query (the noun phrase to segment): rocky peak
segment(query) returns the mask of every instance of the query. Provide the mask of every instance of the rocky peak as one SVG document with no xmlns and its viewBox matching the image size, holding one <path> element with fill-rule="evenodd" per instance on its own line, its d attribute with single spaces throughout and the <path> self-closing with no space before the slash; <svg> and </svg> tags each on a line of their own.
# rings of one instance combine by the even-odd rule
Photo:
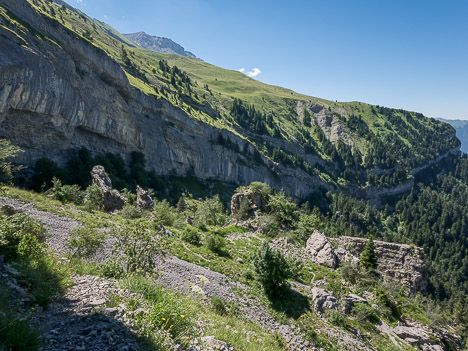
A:
<svg viewBox="0 0 468 351">
<path fill-rule="evenodd" d="M 176 54 L 183 56 L 191 57 L 196 58 L 194 54 L 190 52 L 185 50 L 182 46 L 172 40 L 168 38 L 161 37 L 150 35 L 142 31 L 135 33 L 123 34 L 124 36 L 133 41 L 145 49 L 161 53 Z"/>
</svg>

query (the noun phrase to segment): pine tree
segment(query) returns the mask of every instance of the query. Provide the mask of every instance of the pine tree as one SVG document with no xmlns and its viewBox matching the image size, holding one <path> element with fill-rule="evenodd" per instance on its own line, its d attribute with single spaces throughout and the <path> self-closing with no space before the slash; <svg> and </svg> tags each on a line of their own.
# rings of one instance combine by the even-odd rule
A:
<svg viewBox="0 0 468 351">
<path fill-rule="evenodd" d="M 371 235 L 365 246 L 365 247 L 360 257 L 360 261 L 361 265 L 367 268 L 370 268 L 375 269 L 377 266 L 377 262 L 375 254 L 375 247 L 373 241 L 373 236 Z"/>
</svg>

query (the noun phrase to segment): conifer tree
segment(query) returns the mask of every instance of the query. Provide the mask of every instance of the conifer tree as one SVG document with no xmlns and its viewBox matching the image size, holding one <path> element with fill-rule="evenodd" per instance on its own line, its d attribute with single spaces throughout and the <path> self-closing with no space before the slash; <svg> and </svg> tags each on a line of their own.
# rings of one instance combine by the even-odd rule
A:
<svg viewBox="0 0 468 351">
<path fill-rule="evenodd" d="M 375 254 L 375 247 L 373 241 L 373 236 L 371 235 L 365 246 L 365 247 L 360 257 L 360 261 L 361 265 L 367 268 L 370 268 L 375 269 L 377 266 L 377 262 Z"/>
</svg>

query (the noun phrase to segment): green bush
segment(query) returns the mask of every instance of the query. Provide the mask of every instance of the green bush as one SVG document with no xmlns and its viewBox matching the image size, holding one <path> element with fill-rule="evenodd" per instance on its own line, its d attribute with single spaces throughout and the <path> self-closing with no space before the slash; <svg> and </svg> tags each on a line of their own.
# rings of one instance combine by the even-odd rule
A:
<svg viewBox="0 0 468 351">
<path fill-rule="evenodd" d="M 0 139 L 0 190 L 2 190 L 1 185 L 4 182 L 9 182 L 12 180 L 14 172 L 22 168 L 21 166 L 16 166 L 10 161 L 24 151 L 17 147 L 12 145 L 10 141 L 4 139 Z"/>
<path fill-rule="evenodd" d="M 37 350 L 40 345 L 40 333 L 30 327 L 28 320 L 23 317 L 25 316 L 16 315 L 9 311 L 5 314 L 2 308 L 2 313 L 0 313 L 0 349 L 11 350 Z"/>
<path fill-rule="evenodd" d="M 353 306 L 351 313 L 355 317 L 357 321 L 362 322 L 369 322 L 375 325 L 376 324 L 380 322 L 380 320 L 376 311 L 370 306 L 365 303 L 358 303 Z"/>
<path fill-rule="evenodd" d="M 18 213 L 11 216 L 0 216 L 0 254 L 4 255 L 6 260 L 10 260 L 15 259 L 18 255 L 18 246 L 25 234 L 29 234 L 28 239 L 32 236 L 36 238 L 35 240 L 39 243 L 43 243 L 45 241 L 47 233 L 46 229 L 42 224 L 23 213 Z"/>
<path fill-rule="evenodd" d="M 39 260 L 46 252 L 46 245 L 38 241 L 37 237 L 34 235 L 29 233 L 25 233 L 20 240 L 18 244 L 18 252 L 21 257 L 35 260 Z"/>
<path fill-rule="evenodd" d="M 99 265 L 99 271 L 104 277 L 111 278 L 115 278 L 117 279 L 121 278 L 124 274 L 124 270 L 121 263 L 117 260 L 113 259 L 111 259 Z"/>
<path fill-rule="evenodd" d="M 221 236 L 216 234 L 208 234 L 206 238 L 206 247 L 211 251 L 218 254 L 222 254 L 224 249 L 225 249 L 226 244 L 226 240 Z"/>
<path fill-rule="evenodd" d="M 335 325 L 336 326 L 345 327 L 346 325 L 346 318 L 343 313 L 342 313 L 338 311 L 335 310 L 331 311 L 329 319 L 331 324 Z"/>
<path fill-rule="evenodd" d="M 261 216 L 259 220 L 259 226 L 262 230 L 263 234 L 271 238 L 273 238 L 277 237 L 280 231 L 279 223 L 278 222 L 275 216 L 270 214 L 266 214 L 268 215 Z"/>
<path fill-rule="evenodd" d="M 225 301 L 220 298 L 216 296 L 212 296 L 210 300 L 211 306 L 216 313 L 220 315 L 226 315 L 228 312 Z"/>
<path fill-rule="evenodd" d="M 80 205 L 83 201 L 83 193 L 78 185 L 62 185 L 62 183 L 59 179 L 54 177 L 52 181 L 52 192 L 54 199 L 55 199 L 64 203 L 74 203 Z"/>
<path fill-rule="evenodd" d="M 224 206 L 221 202 L 218 195 L 215 195 L 213 198 L 207 199 L 200 203 L 195 213 L 194 218 L 194 226 L 201 227 L 207 225 L 214 225 L 221 226 L 225 224 L 227 220 L 227 215 L 226 217 Z"/>
<path fill-rule="evenodd" d="M 289 265 L 284 256 L 278 251 L 272 251 L 269 246 L 268 242 L 264 242 L 261 248 L 253 256 L 252 262 L 254 270 L 257 274 L 258 279 L 267 294 L 272 295 L 277 294 L 288 278 L 292 277 Z"/>
<path fill-rule="evenodd" d="M 270 212 L 276 219 L 278 223 L 282 228 L 289 229 L 296 223 L 299 217 L 299 212 L 295 203 L 281 191 L 281 192 L 270 196 L 268 203 L 268 205 Z"/>
<path fill-rule="evenodd" d="M 138 270 L 146 271 L 150 271 L 153 269 L 157 255 L 162 254 L 163 241 L 163 237 L 157 237 L 140 219 L 133 222 L 128 222 L 123 226 L 118 228 L 113 231 L 113 235 L 116 240 L 114 251 L 114 255 L 119 255 L 124 264 L 126 272 L 134 272 Z"/>
<path fill-rule="evenodd" d="M 302 243 L 305 244 L 315 230 L 320 228 L 321 219 L 315 214 L 304 214 L 299 217 L 299 221 L 298 221 L 296 230 L 294 232 L 294 238 L 298 240 Z"/>
<path fill-rule="evenodd" d="M 100 232 L 94 229 L 90 228 L 82 227 L 84 228 L 77 228 L 71 232 L 69 241 L 68 246 L 72 251 L 72 256 L 81 258 L 93 256 L 99 249 L 103 247 L 105 240 L 105 232 Z"/>
<path fill-rule="evenodd" d="M 356 264 L 351 263 L 351 262 L 346 261 L 342 263 L 341 270 L 342 277 L 347 281 L 351 283 L 352 284 L 356 284 L 357 282 L 360 278 L 360 273 L 359 266 Z"/>
<path fill-rule="evenodd" d="M 187 226 L 183 228 L 180 232 L 180 238 L 184 241 L 196 246 L 200 245 L 201 241 L 201 235 L 198 229 L 194 227 L 187 225 Z"/>
<path fill-rule="evenodd" d="M 132 205 L 128 203 L 126 203 L 120 213 L 123 218 L 128 219 L 135 219 L 140 218 L 143 216 L 143 212 L 134 205 Z"/>
<path fill-rule="evenodd" d="M 271 194 L 272 196 L 273 191 L 271 187 L 267 184 L 259 182 L 253 182 L 251 183 L 250 183 L 249 187 L 254 194 L 256 194 L 261 195 L 264 199 L 266 202 L 269 198 Z"/>
<path fill-rule="evenodd" d="M 162 226 L 173 226 L 179 223 L 181 216 L 166 200 L 160 201 L 155 200 L 152 218 L 153 226 L 154 224 L 155 229 L 159 229 Z"/>
<path fill-rule="evenodd" d="M 103 192 L 101 188 L 96 184 L 91 185 L 86 188 L 83 199 L 83 203 L 85 207 L 88 211 L 97 210 L 101 210 L 103 207 Z"/>
</svg>

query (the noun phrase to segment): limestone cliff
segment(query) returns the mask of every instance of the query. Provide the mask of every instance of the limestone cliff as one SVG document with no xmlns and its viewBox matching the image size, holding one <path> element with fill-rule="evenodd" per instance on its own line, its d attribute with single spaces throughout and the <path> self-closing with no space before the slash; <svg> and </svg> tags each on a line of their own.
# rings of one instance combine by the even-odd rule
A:
<svg viewBox="0 0 468 351">
<path fill-rule="evenodd" d="M 332 162 L 323 160 L 315 154 L 309 154 L 296 142 L 279 138 L 249 134 L 248 130 L 240 130 L 236 125 L 230 130 L 217 128 L 194 118 L 181 108 L 167 99 L 143 93 L 131 85 L 123 68 L 103 50 L 68 28 L 64 27 L 57 19 L 42 15 L 35 11 L 26 0 L 3 0 L 2 5 L 13 18 L 19 18 L 27 30 L 22 31 L 22 37 L 8 27 L 16 26 L 0 15 L 0 39 L 0 138 L 6 138 L 26 151 L 19 161 L 31 168 L 39 157 L 47 157 L 62 165 L 70 158 L 70 154 L 83 146 L 95 153 L 111 152 L 122 154 L 126 159 L 131 151 L 141 151 L 145 156 L 148 168 L 160 175 L 174 174 L 182 176 L 190 174 L 201 179 L 213 179 L 240 184 L 246 184 L 255 181 L 266 182 L 277 188 L 283 188 L 287 194 L 297 198 L 304 198 L 320 186 L 331 190 L 335 187 L 311 171 L 307 172 L 301 168 L 274 162 L 258 152 L 258 146 L 248 140 L 260 140 L 270 148 L 278 148 L 304 159 L 312 169 L 317 165 L 334 170 L 337 166 Z M 324 115 L 314 116 L 316 123 L 329 133 L 332 141 L 341 137 L 348 145 L 353 143 L 346 133 L 343 123 L 337 120 L 327 123 L 328 114 L 323 109 L 309 104 L 312 111 L 315 107 Z M 378 198 L 386 193 L 399 194 L 408 190 L 413 185 L 409 183 L 399 187 L 372 191 L 357 187 L 346 191 L 367 198 Z M 221 137 L 235 147 L 228 148 L 216 142 Z"/>
</svg>

